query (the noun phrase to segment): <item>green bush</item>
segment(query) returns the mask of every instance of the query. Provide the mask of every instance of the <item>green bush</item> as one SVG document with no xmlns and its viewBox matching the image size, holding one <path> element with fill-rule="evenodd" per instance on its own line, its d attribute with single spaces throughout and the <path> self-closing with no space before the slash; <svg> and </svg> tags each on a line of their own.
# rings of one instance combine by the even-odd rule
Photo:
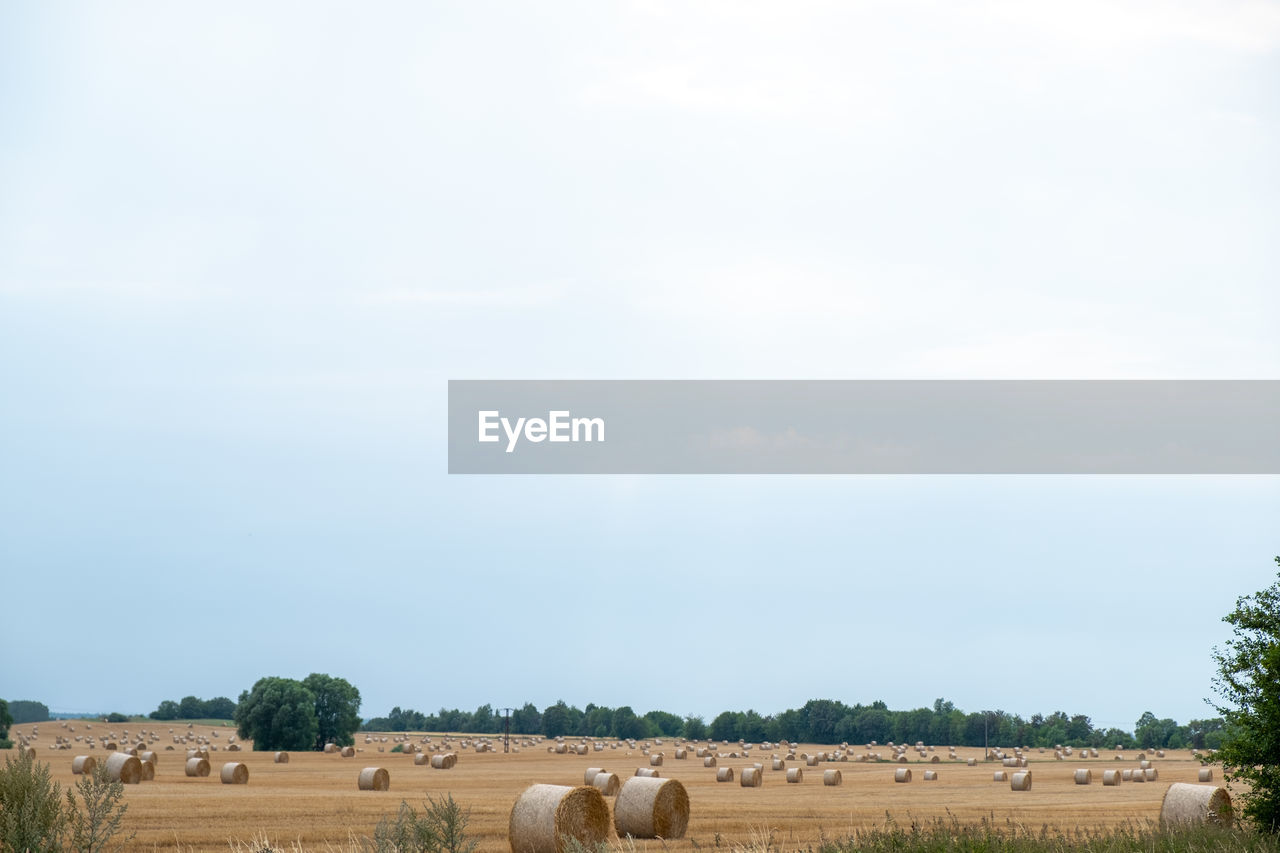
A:
<svg viewBox="0 0 1280 853">
<path fill-rule="evenodd" d="M 74 787 L 80 794 L 83 807 L 78 803 L 74 792 L 69 789 L 66 793 L 73 850 L 85 853 L 100 853 L 111 848 L 107 847 L 111 840 L 119 831 L 127 806 L 121 802 L 124 794 L 124 783 L 110 780 L 105 764 L 98 764 L 92 773 L 84 774 Z M 131 834 L 117 848 L 134 838 Z"/>
<path fill-rule="evenodd" d="M 5 766 L 0 772 L 0 850 L 21 853 L 43 853 L 47 851 L 61 851 L 68 824 L 68 815 L 63 809 L 61 786 L 51 781 L 49 763 L 38 762 L 24 751 L 15 758 L 6 755 Z"/>
<path fill-rule="evenodd" d="M 362 848 L 369 853 L 473 853 L 479 841 L 467 837 L 466 830 L 470 814 L 469 810 L 465 810 L 453 799 L 451 793 L 438 800 L 428 796 L 421 815 L 403 800 L 394 819 L 385 817 L 377 824 L 373 837 L 364 839 Z"/>
</svg>

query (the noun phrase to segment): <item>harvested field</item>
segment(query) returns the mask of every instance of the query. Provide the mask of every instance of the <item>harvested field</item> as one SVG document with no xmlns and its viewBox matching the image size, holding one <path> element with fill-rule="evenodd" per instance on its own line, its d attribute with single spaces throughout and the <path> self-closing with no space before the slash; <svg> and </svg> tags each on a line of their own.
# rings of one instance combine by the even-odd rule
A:
<svg viewBox="0 0 1280 853">
<path fill-rule="evenodd" d="M 548 753 L 545 744 L 504 755 L 499 741 L 494 752 L 460 752 L 456 766 L 447 774 L 415 762 L 410 754 L 378 753 L 357 735 L 357 760 L 316 752 L 291 752 L 289 764 L 275 764 L 273 751 L 253 752 L 248 743 L 234 757 L 250 769 L 247 785 L 221 785 L 218 776 L 186 777 L 181 759 L 160 762 L 154 780 L 126 787 L 125 832 L 137 832 L 134 847 L 153 850 L 227 851 L 229 841 L 264 835 L 285 847 L 296 840 L 309 849 L 347 845 L 352 836 L 371 835 L 379 818 L 394 815 L 402 799 L 419 808 L 426 797 L 450 795 L 471 813 L 469 832 L 480 841 L 479 853 L 509 853 L 507 830 L 512 804 L 531 783 L 582 786 L 586 768 L 603 764 L 624 779 L 650 762 L 639 750 L 623 746 L 588 755 Z M 1099 758 L 1064 762 L 1032 752 L 1033 790 L 1012 792 L 1009 783 L 992 783 L 993 764 L 981 761 L 982 749 L 957 748 L 957 760 L 911 760 L 907 766 L 942 770 L 932 783 L 893 784 L 896 762 L 822 762 L 820 769 L 839 769 L 843 785 L 824 785 L 822 772 L 805 773 L 801 783 L 786 784 L 785 771 L 763 770 L 763 784 L 756 789 L 716 783 L 716 771 L 695 758 L 665 761 L 661 777 L 682 781 L 690 799 L 690 817 L 685 838 L 664 843 L 671 853 L 714 845 L 717 833 L 723 845 L 748 844 L 764 830 L 773 830 L 775 841 L 788 847 L 805 846 L 861 828 L 883 826 L 887 812 L 897 821 L 953 816 L 964 823 L 987 819 L 1054 828 L 1103 827 L 1159 821 L 1162 797 L 1172 782 L 1197 783 L 1200 765 L 1186 750 L 1171 751 L 1153 763 L 1159 770 L 1158 783 L 1078 786 L 1073 775 L 1078 768 L 1111 769 L 1137 766 L 1135 753 L 1116 763 L 1113 750 L 1100 750 Z M 394 788 L 385 795 L 359 791 L 354 780 L 362 759 L 390 770 Z M 75 783 L 72 752 L 48 749 L 39 745 L 37 759 L 51 763 L 54 780 L 67 787 Z M 721 759 L 737 775 L 757 758 Z M 809 754 L 831 749 L 830 744 L 796 746 Z M 965 766 L 971 756 L 979 759 L 976 766 Z M 769 752 L 759 757 L 771 768 Z"/>
</svg>

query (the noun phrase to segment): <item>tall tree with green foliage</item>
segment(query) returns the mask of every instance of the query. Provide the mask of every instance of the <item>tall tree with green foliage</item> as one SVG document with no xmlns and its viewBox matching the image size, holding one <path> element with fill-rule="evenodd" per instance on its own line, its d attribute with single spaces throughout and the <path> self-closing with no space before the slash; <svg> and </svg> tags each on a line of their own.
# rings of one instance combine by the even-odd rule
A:
<svg viewBox="0 0 1280 853">
<path fill-rule="evenodd" d="M 1240 792 L 1244 815 L 1262 830 L 1280 834 L 1280 582 L 1279 578 L 1275 584 L 1252 595 L 1237 599 L 1236 609 L 1223 618 L 1233 629 L 1233 636 L 1222 649 L 1214 649 L 1214 658 L 1220 672 L 1213 684 L 1222 701 L 1214 706 L 1225 720 L 1221 746 L 1215 757 L 1222 765 L 1229 782 L 1240 780 L 1248 783 L 1249 789 Z"/>
<path fill-rule="evenodd" d="M 12 743 L 8 738 L 8 732 L 9 728 L 13 723 L 13 719 L 9 711 L 6 700 L 0 699 L 0 749 L 7 749 L 12 747 Z"/>
<path fill-rule="evenodd" d="M 360 726 L 359 710 L 361 703 L 359 691 L 343 678 L 313 672 L 301 684 L 315 696 L 314 709 L 318 727 L 314 748 L 321 749 L 330 742 L 343 746 L 354 745 L 354 734 Z"/>
<path fill-rule="evenodd" d="M 274 677 L 266 677 L 258 680 L 250 691 L 242 692 L 235 713 L 236 733 L 242 738 L 252 739 L 255 751 L 268 750 L 308 750 L 317 748 L 319 725 L 316 712 L 316 697 L 303 683 L 293 679 Z"/>
</svg>

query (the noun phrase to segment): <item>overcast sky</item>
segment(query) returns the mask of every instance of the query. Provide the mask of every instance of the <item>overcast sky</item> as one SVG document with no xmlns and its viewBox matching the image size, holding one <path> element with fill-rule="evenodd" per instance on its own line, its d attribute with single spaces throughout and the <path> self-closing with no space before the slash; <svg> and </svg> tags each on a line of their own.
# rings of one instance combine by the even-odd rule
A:
<svg viewBox="0 0 1280 853">
<path fill-rule="evenodd" d="M 1182 720 L 1210 715 L 1212 652 L 1236 597 L 1271 584 L 1280 547 L 1280 482 L 1274 477 L 451 477 L 446 474 L 446 380 L 480 378 L 1279 378 L 1280 2 L 468 3 L 8 3 L 0 11 L 0 570 L 0 695 L 66 710 L 148 712 L 166 697 L 236 695 L 263 675 L 341 674 L 362 690 L 363 713 L 567 701 L 701 714 L 750 708 L 770 714 L 818 697 L 912 708 L 945 696 L 964 709 L 1082 713 L 1129 730 L 1143 710 Z"/>
</svg>

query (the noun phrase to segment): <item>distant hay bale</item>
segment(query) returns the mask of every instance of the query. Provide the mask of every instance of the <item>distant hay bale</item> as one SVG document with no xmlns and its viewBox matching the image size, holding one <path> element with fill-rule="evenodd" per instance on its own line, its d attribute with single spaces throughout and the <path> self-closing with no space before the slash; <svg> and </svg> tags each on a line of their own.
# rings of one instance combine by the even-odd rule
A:
<svg viewBox="0 0 1280 853">
<path fill-rule="evenodd" d="M 289 753 L 285 751 L 278 751 L 274 753 L 273 762 L 279 764 L 285 764 L 289 763 Z"/>
<path fill-rule="evenodd" d="M 156 763 L 156 755 L 154 751 L 147 750 L 139 751 L 138 757 L 140 761 Z"/>
<path fill-rule="evenodd" d="M 924 781 L 936 781 L 938 777 L 937 771 L 931 770 L 924 770 Z"/>
<path fill-rule="evenodd" d="M 72 771 L 74 775 L 88 774 L 92 774 L 97 765 L 97 760 L 92 756 L 84 755 L 74 757 L 72 764 Z"/>
<path fill-rule="evenodd" d="M 1114 770 L 1105 770 L 1103 773 L 1103 777 L 1102 784 L 1105 786 L 1120 786 L 1122 777 L 1120 771 Z"/>
<path fill-rule="evenodd" d="M 716 782 L 734 782 L 734 770 L 730 767 L 722 767 L 717 769 L 716 776 Z"/>
<path fill-rule="evenodd" d="M 941 762 L 940 756 L 935 754 L 930 759 L 930 763 L 937 764 Z"/>
<path fill-rule="evenodd" d="M 1233 824 L 1233 811 L 1230 797 L 1226 789 L 1218 786 L 1183 783 L 1172 783 L 1162 799 L 1160 818 L 1161 825 L 1209 823 L 1229 827 Z"/>
<path fill-rule="evenodd" d="M 435 769 L 451 769 L 456 763 L 456 754 L 452 753 L 438 753 L 431 756 L 431 766 Z"/>
<path fill-rule="evenodd" d="M 389 789 L 389 773 L 386 769 L 379 767 L 366 767 L 360 771 L 358 778 L 358 790 L 377 791 L 385 791 Z"/>
<path fill-rule="evenodd" d="M 683 747 L 676 747 L 674 757 L 679 760 L 687 759 L 687 749 Z"/>
<path fill-rule="evenodd" d="M 1198 774 L 1198 781 L 1202 783 L 1211 782 L 1213 779 L 1213 773 L 1212 768 L 1204 767 L 1199 769 Z"/>
<path fill-rule="evenodd" d="M 340 756 L 346 758 L 355 757 L 356 751 L 354 747 L 350 746 L 345 746 L 340 751 Z"/>
<path fill-rule="evenodd" d="M 713 755 L 708 755 L 703 758 L 703 766 L 709 768 L 713 768 L 717 766 L 717 758 Z"/>
<path fill-rule="evenodd" d="M 1128 781 L 1131 781 L 1137 783 L 1142 783 L 1147 781 L 1145 772 L 1140 769 L 1131 771 Z"/>
<path fill-rule="evenodd" d="M 794 767 L 786 770 L 786 781 L 789 783 L 801 783 L 803 780 L 803 769 L 798 767 Z"/>
<path fill-rule="evenodd" d="M 141 777 L 142 781 L 150 781 L 154 780 L 156 771 L 154 762 L 150 761 L 141 761 L 141 765 L 142 773 Z"/>
<path fill-rule="evenodd" d="M 743 787 L 758 787 L 762 786 L 763 776 L 762 772 L 754 767 L 741 768 L 739 776 L 740 785 Z"/>
<path fill-rule="evenodd" d="M 1145 781 L 1157 781 L 1158 777 L 1158 773 L 1157 769 L 1153 767 L 1149 767 L 1142 771 Z"/>
<path fill-rule="evenodd" d="M 1003 782 L 1008 781 L 1008 775 L 1006 771 L 995 771 L 993 774 L 993 782 Z"/>
<path fill-rule="evenodd" d="M 184 769 L 186 777 L 207 777 L 210 773 L 210 764 L 207 758 L 193 757 L 187 760 Z"/>
<path fill-rule="evenodd" d="M 1028 771 L 1014 773 L 1010 781 L 1012 791 L 1027 791 L 1031 790 L 1032 784 L 1032 773 Z"/>
<path fill-rule="evenodd" d="M 561 853 L 571 838 L 589 850 L 595 850 L 608 839 L 610 825 L 609 807 L 602 793 L 593 786 L 574 787 L 542 784 L 534 784 L 525 790 L 515 802 L 510 815 L 508 836 L 512 853 Z"/>
<path fill-rule="evenodd" d="M 1084 768 L 1074 770 L 1074 782 L 1078 785 L 1089 785 L 1092 781 L 1092 774 L 1090 769 Z"/>
<path fill-rule="evenodd" d="M 117 781 L 126 784 L 137 784 L 142 781 L 142 764 L 136 757 L 120 752 L 114 752 L 106 758 L 105 765 L 107 774 L 111 781 Z"/>
<path fill-rule="evenodd" d="M 653 753 L 649 755 L 649 762 L 651 766 L 662 766 L 663 762 L 663 757 L 662 753 Z"/>
<path fill-rule="evenodd" d="M 324 753 L 329 754 L 339 752 L 339 748 L 336 743 L 329 742 L 324 747 Z"/>
<path fill-rule="evenodd" d="M 641 767 L 636 769 L 635 773 L 632 775 L 635 777 L 643 777 L 656 778 L 660 777 L 660 773 L 658 770 L 646 767 Z"/>
<path fill-rule="evenodd" d="M 617 796 L 621 786 L 620 780 L 617 774 L 601 771 L 593 778 L 592 785 L 601 792 L 604 796 L 611 797 Z"/>
<path fill-rule="evenodd" d="M 1130 768 L 1126 768 L 1121 771 L 1121 774 L 1123 781 L 1131 781 L 1133 776 L 1134 771 Z"/>
<path fill-rule="evenodd" d="M 416 753 L 414 756 L 414 765 L 423 766 L 429 765 L 432 756 L 426 753 Z"/>
<path fill-rule="evenodd" d="M 584 773 L 584 784 L 593 784 L 596 775 L 606 772 L 604 767 L 588 767 Z"/>
<path fill-rule="evenodd" d="M 222 767 L 220 771 L 220 779 L 223 784 L 247 784 L 249 777 L 249 771 L 247 766 L 240 762 L 227 762 Z"/>
<path fill-rule="evenodd" d="M 977 766 L 977 759 L 972 757 L 971 757 L 966 760 L 966 766 Z"/>
<path fill-rule="evenodd" d="M 781 771 L 786 770 L 785 761 L 781 759 L 775 758 L 772 761 L 771 769 L 774 771 Z"/>
<path fill-rule="evenodd" d="M 912 773 L 910 768 L 898 768 L 895 770 L 894 781 L 897 783 L 909 783 L 912 779 Z"/>
<path fill-rule="evenodd" d="M 838 786 L 842 784 L 842 774 L 840 770 L 836 769 L 829 769 L 824 771 L 823 776 L 823 782 L 824 786 Z"/>
<path fill-rule="evenodd" d="M 619 791 L 614 807 L 614 825 L 619 837 L 677 839 L 682 838 L 687 828 L 690 810 L 689 797 L 683 784 L 677 780 L 638 777 L 629 779 Z"/>
</svg>

